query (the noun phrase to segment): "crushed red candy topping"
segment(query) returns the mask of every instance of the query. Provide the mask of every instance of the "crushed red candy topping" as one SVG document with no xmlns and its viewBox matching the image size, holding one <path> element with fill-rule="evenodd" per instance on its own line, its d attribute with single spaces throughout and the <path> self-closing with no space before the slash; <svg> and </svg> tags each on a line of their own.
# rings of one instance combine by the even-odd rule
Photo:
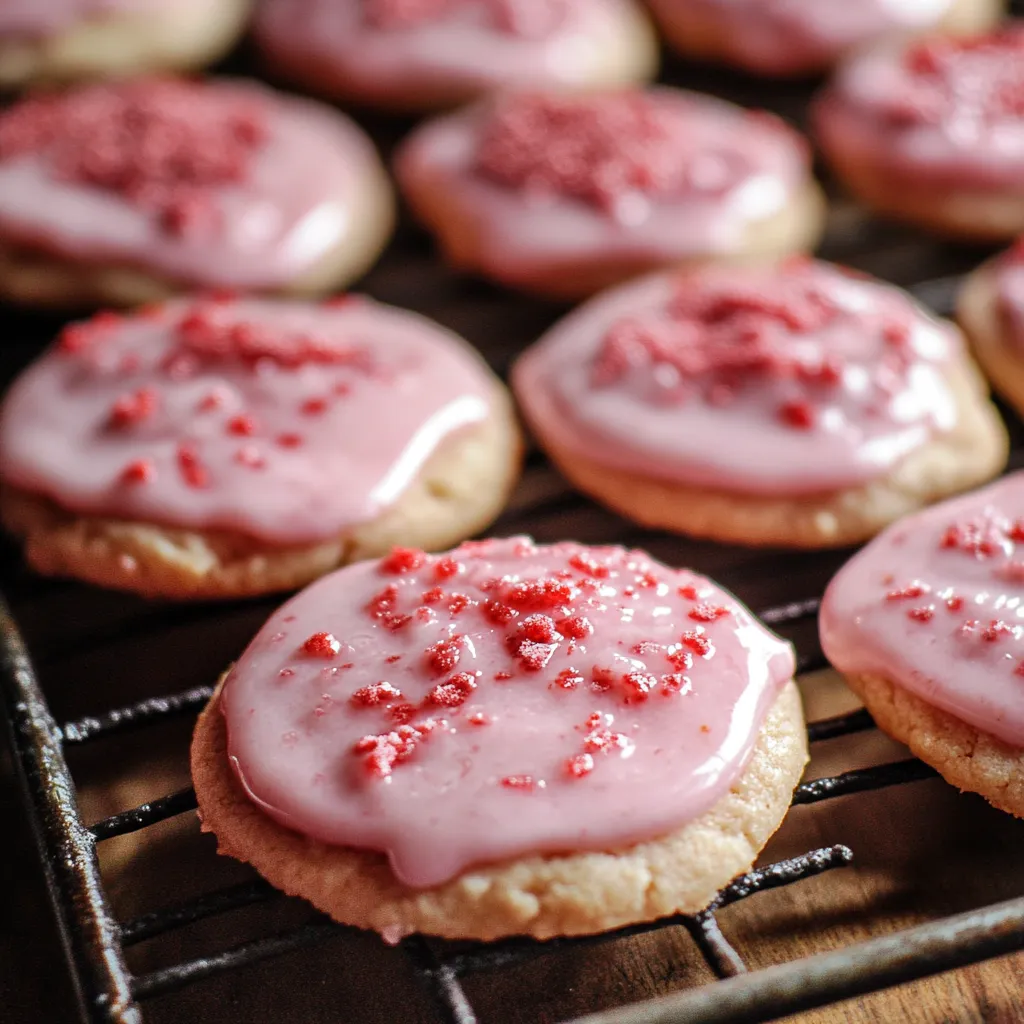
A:
<svg viewBox="0 0 1024 1024">
<path fill-rule="evenodd" d="M 53 177 L 121 196 L 131 205 L 150 214 L 161 232 L 178 237 L 217 229 L 220 219 L 216 190 L 246 182 L 269 136 L 267 105 L 255 97 L 180 79 L 138 79 L 123 82 L 85 86 L 62 93 L 33 96 L 18 102 L 0 114 L 0 162 L 36 157 Z"/>
<path fill-rule="evenodd" d="M 909 46 L 904 52 L 902 60 L 904 70 L 909 73 L 906 87 L 893 93 L 885 109 L 891 120 L 899 125 L 932 124 L 955 117 L 985 122 L 1016 121 L 1024 117 L 1024 25 L 1010 23 L 987 34 L 966 37 L 938 36 L 923 39 Z"/>
<path fill-rule="evenodd" d="M 672 295 L 661 307 L 622 317 L 606 329 L 589 367 L 590 386 L 597 390 L 614 387 L 640 388 L 645 400 L 668 405 L 699 401 L 714 407 L 727 406 L 747 393 L 758 401 L 769 383 L 780 393 L 773 411 L 777 422 L 791 430 L 810 431 L 819 426 L 821 406 L 833 400 L 853 362 L 838 352 L 826 351 L 832 333 L 853 330 L 873 336 L 881 348 L 881 357 L 867 366 L 869 387 L 857 389 L 856 398 L 866 411 L 889 408 L 895 394 L 905 386 L 916 357 L 908 343 L 912 306 L 894 311 L 883 307 L 862 309 L 837 298 L 837 274 L 810 262 L 784 274 L 753 275 L 745 279 L 681 276 Z"/>
<path fill-rule="evenodd" d="M 706 602 L 702 602 L 689 610 L 688 617 L 693 620 L 701 622 L 712 622 L 729 615 L 730 613 L 729 609 L 723 606 L 713 605 Z"/>
<path fill-rule="evenodd" d="M 928 623 L 934 618 L 935 610 L 933 605 L 928 605 L 909 609 L 906 614 L 909 619 L 922 623 Z"/>
<path fill-rule="evenodd" d="M 737 146 L 704 151 L 695 148 L 692 118 L 703 116 L 685 104 L 637 91 L 621 91 L 588 96 L 524 94 L 501 100 L 483 125 L 475 156 L 476 173 L 503 187 L 533 193 L 552 193 L 593 206 L 611 216 L 628 218 L 628 203 L 640 195 L 667 199 L 694 194 L 723 195 L 749 175 L 749 164 Z"/>
<path fill-rule="evenodd" d="M 449 20 L 465 9 L 483 13 L 489 28 L 502 33 L 536 38 L 549 34 L 563 21 L 569 9 L 569 0 L 363 0 L 363 13 L 367 24 L 383 31 L 401 31 Z"/>
<path fill-rule="evenodd" d="M 365 376 L 379 376 L 384 372 L 367 346 L 353 344 L 340 333 L 286 330 L 278 326 L 245 319 L 230 303 L 207 300 L 198 301 L 183 314 L 177 324 L 175 336 L 180 353 L 197 357 L 209 363 L 240 362 L 253 368 L 264 362 L 271 362 L 284 369 L 294 369 L 307 365 L 327 365 L 344 368 Z M 327 402 L 321 398 L 313 398 L 314 403 L 324 402 L 323 407 L 304 411 L 324 411 Z"/>
<path fill-rule="evenodd" d="M 940 548 L 960 551 L 979 560 L 1012 554 L 1015 545 L 1024 535 L 1024 520 L 1012 520 L 991 509 L 981 515 L 950 524 L 941 536 L 939 543 Z"/>
<path fill-rule="evenodd" d="M 328 659 L 334 658 L 339 652 L 341 648 L 340 642 L 329 632 L 318 632 L 307 638 L 303 645 L 304 652 L 310 656 Z"/>
</svg>

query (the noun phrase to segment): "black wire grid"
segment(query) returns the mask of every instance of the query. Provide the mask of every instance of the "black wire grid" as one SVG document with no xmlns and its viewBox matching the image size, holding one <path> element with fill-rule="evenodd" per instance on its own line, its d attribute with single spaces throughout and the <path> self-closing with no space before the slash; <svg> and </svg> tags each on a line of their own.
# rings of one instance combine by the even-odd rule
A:
<svg viewBox="0 0 1024 1024">
<path fill-rule="evenodd" d="M 80 818 L 74 783 L 64 753 L 66 746 L 93 743 L 173 717 L 196 714 L 211 696 L 212 687 L 199 687 L 113 709 L 59 725 L 51 715 L 12 613 L 0 597 L 0 689 L 14 757 L 83 1015 L 88 1024 L 142 1024 L 141 1003 L 217 974 L 293 950 L 336 933 L 342 927 L 321 916 L 295 928 L 143 974 L 132 975 L 123 956 L 127 947 L 208 917 L 278 897 L 277 891 L 261 879 L 221 889 L 191 901 L 123 922 L 115 921 L 103 886 L 95 845 L 196 810 L 194 790 L 182 790 L 86 826 Z M 680 926 L 687 930 L 719 982 L 577 1019 L 571 1024 L 753 1024 L 881 989 L 1024 948 L 1024 896 L 862 943 L 751 972 L 720 930 L 717 915 L 732 903 L 851 863 L 854 853 L 844 845 L 833 845 L 751 871 L 724 888 L 706 910 L 595 936 L 557 939 L 542 943 L 526 939 L 458 946 L 410 936 L 400 944 L 435 1003 L 443 1024 L 477 1024 L 478 1018 L 459 981 L 465 974 L 504 967 L 572 945 L 601 943 L 655 929 Z M 803 783 L 794 792 L 793 805 L 804 805 L 934 777 L 937 772 L 917 759 L 909 759 Z M 870 715 L 864 710 L 808 725 L 811 744 L 875 728 Z M 760 611 L 761 620 L 774 627 L 788 628 L 815 616 L 819 601 L 810 599 Z M 955 278 L 919 284 L 913 291 L 939 308 L 948 308 Z M 827 666 L 820 652 L 799 660 L 800 673 Z"/>
</svg>

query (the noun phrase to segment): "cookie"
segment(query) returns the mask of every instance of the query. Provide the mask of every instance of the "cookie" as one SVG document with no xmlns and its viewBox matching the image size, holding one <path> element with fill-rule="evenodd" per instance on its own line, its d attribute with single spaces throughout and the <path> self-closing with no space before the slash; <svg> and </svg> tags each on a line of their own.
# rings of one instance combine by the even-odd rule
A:
<svg viewBox="0 0 1024 1024">
<path fill-rule="evenodd" d="M 334 573 L 301 593 L 273 615 L 226 677 L 196 727 L 191 765 L 204 829 L 215 833 L 220 852 L 249 862 L 272 883 L 311 902 L 341 922 L 378 930 L 392 943 L 413 932 L 483 940 L 524 933 L 540 938 L 596 932 L 705 906 L 721 886 L 748 867 L 783 817 L 808 755 L 791 648 L 758 624 L 736 600 L 702 577 L 659 564 L 642 552 L 567 543 L 537 547 L 526 538 L 471 543 L 435 559 L 408 549 Z"/>
<path fill-rule="evenodd" d="M 370 140 L 346 117 L 312 102 L 279 95 L 257 84 L 239 81 L 192 81 L 148 78 L 92 85 L 22 100 L 0 114 L 0 296 L 34 305 L 127 305 L 161 299 L 181 290 L 221 288 L 267 293 L 326 294 L 356 278 L 373 262 L 390 234 L 394 212 L 390 186 Z"/>
<path fill-rule="evenodd" d="M 976 358 L 997 392 L 1005 398 L 1024 416 L 1024 244 L 1019 242 L 1010 250 L 982 265 L 967 278 L 958 298 L 957 317 L 972 346 Z"/>
<path fill-rule="evenodd" d="M 559 322 L 517 361 L 512 385 L 534 435 L 570 481 L 611 508 L 645 525 L 727 542 L 817 548 L 861 542 L 907 512 L 990 479 L 1006 464 L 1007 434 L 953 325 L 934 319 L 900 290 L 828 264 L 793 258 L 769 267 L 715 268 L 654 274 L 598 296 Z"/>
<path fill-rule="evenodd" d="M 865 703 L 879 725 L 962 790 L 978 793 L 999 809 L 1024 817 L 1024 569 L 1024 474 L 1016 473 L 986 488 L 912 516 L 890 528 L 844 566 L 826 590 L 819 618 L 823 651 Z"/>
<path fill-rule="evenodd" d="M 743 109 L 707 96 L 662 87 L 646 90 L 619 90 L 584 96 L 558 92 L 525 92 L 488 100 L 420 127 L 401 147 L 396 160 L 397 178 L 415 214 L 434 232 L 452 264 L 514 287 L 562 299 L 583 296 L 637 274 L 665 265 L 753 259 L 813 248 L 822 228 L 823 201 L 811 176 L 809 152 L 802 138 L 772 115 Z"/>
<path fill-rule="evenodd" d="M 560 87 L 590 89 L 648 81 L 657 72 L 657 43 L 648 19 L 633 0 L 442 0 L 428 4 L 375 0 L 267 0 L 259 7 L 254 26 L 255 39 L 266 64 L 274 73 L 319 95 L 392 110 L 420 111 L 455 105 L 494 91 L 514 87 Z"/>
<path fill-rule="evenodd" d="M 989 30 L 1000 20 L 1006 7 L 1003 0 L 936 0 L 924 4 L 913 0 L 863 0 L 854 4 L 843 0 L 649 0 L 650 7 L 670 44 L 685 56 L 726 64 L 765 76 L 802 76 L 823 73 L 856 48 L 890 38 L 933 32 L 960 35 Z"/>
<path fill-rule="evenodd" d="M 233 597 L 299 587 L 341 564 L 381 554 L 399 543 L 445 548 L 484 527 L 499 513 L 517 474 L 521 444 L 510 401 L 501 385 L 464 341 L 420 316 L 359 297 L 324 306 L 274 300 L 185 299 L 122 317 L 109 313 L 66 328 L 56 345 L 17 380 L 0 408 L 0 513 L 8 529 L 25 540 L 27 558 L 38 571 L 169 598 Z"/>
<path fill-rule="evenodd" d="M 0 7 L 0 87 L 16 87 L 61 81 L 202 68 L 220 58 L 240 37 L 251 9 L 251 0 L 5 0 Z"/>
<path fill-rule="evenodd" d="M 899 47 L 885 46 L 856 57 L 844 65 L 813 107 L 813 121 L 822 151 L 838 177 L 855 196 L 879 213 L 950 236 L 971 240 L 1009 240 L 1024 231 L 1024 149 L 1006 142 L 1021 132 L 1024 119 L 1024 22 L 1013 21 L 986 35 L 957 38 L 934 37 Z"/>
</svg>

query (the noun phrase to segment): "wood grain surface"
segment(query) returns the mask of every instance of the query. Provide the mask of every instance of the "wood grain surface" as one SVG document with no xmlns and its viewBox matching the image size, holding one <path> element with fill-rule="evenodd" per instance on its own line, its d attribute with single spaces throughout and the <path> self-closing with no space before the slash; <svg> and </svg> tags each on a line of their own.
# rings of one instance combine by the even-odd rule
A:
<svg viewBox="0 0 1024 1024">
<path fill-rule="evenodd" d="M 723 910 L 720 925 L 752 968 L 842 946 L 912 924 L 1024 893 L 1024 825 L 935 780 L 794 809 L 763 855 L 765 862 L 841 841 L 854 850 L 854 865 Z M 13 545 L 0 546 L 0 580 L 19 618 L 58 720 L 213 681 L 274 608 L 275 600 L 173 607 L 35 577 L 24 568 Z M 426 1024 L 436 1019 L 404 956 L 372 936 L 341 931 L 323 943 L 146 1003 L 148 1024 Z M 714 980 L 684 929 L 673 926 L 639 937 L 542 955 L 526 964 L 472 975 L 465 987 L 484 1024 L 545 1024 Z M 658 559 L 708 572 L 757 610 L 817 594 L 847 554 L 792 554 L 721 547 L 642 530 L 574 494 L 536 453 L 495 534 L 527 532 L 544 541 L 622 542 L 647 547 Z M 76 1019 L 73 999 L 31 841 L 3 750 L 0 769 L 0 1022 L 70 1024 Z M 467 336 L 499 369 L 564 311 L 446 271 L 427 238 L 405 220 L 388 252 L 361 288 L 383 300 L 421 311 Z M 189 814 L 100 847 L 105 876 L 118 917 L 128 918 L 252 877 L 248 869 L 215 855 L 213 839 L 199 835 L 194 815 Z M 1024 958 L 1017 955 L 802 1016 L 802 1022 L 987 1022 L 1024 1022 Z M 188 784 L 186 753 L 190 722 L 177 720 L 68 751 L 88 822 Z M 903 285 L 930 282 L 921 293 L 941 306 L 950 301 L 952 278 L 980 262 L 986 251 L 936 242 L 920 234 L 876 221 L 845 201 L 835 201 L 823 253 Z M 132 949 L 129 963 L 139 972 L 215 951 L 310 917 L 301 901 L 282 899 L 202 922 Z M 809 92 L 804 85 L 768 86 L 738 77 L 669 63 L 666 80 L 775 109 L 800 124 Z M 809 777 L 906 757 L 906 752 L 875 731 L 818 745 Z M 59 320 L 2 310 L 0 383 L 12 377 L 56 331 Z M 834 674 L 802 679 L 809 720 L 855 707 L 855 700 Z M 363 118 L 387 152 L 409 125 Z M 790 632 L 802 653 L 816 651 L 812 621 Z M 1008 413 L 1018 457 L 1024 434 Z"/>
</svg>

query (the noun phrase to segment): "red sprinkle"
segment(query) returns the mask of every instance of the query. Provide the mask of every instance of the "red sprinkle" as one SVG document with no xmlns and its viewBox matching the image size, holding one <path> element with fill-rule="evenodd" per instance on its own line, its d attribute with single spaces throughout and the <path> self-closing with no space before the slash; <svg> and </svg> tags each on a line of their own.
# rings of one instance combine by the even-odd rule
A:
<svg viewBox="0 0 1024 1024">
<path fill-rule="evenodd" d="M 304 401 L 301 407 L 302 414 L 310 415 L 319 415 L 326 411 L 328 404 L 326 399 L 320 397 L 316 398 L 311 398 Z"/>
<path fill-rule="evenodd" d="M 196 450 L 190 445 L 183 444 L 178 447 L 177 457 L 180 472 L 187 485 L 194 488 L 202 488 L 208 485 L 208 474 L 206 469 L 200 462 Z"/>
<path fill-rule="evenodd" d="M 445 683 L 436 685 L 430 692 L 427 697 L 428 702 L 436 705 L 453 708 L 461 705 L 469 698 L 478 685 L 475 677 L 466 671 L 452 676 Z"/>
<path fill-rule="evenodd" d="M 426 553 L 419 549 L 395 547 L 390 554 L 381 560 L 378 567 L 381 573 L 393 575 L 400 575 L 415 571 L 422 567 L 427 559 Z"/>
<path fill-rule="evenodd" d="M 566 769 L 568 774 L 574 778 L 581 778 L 593 771 L 595 764 L 593 756 L 588 753 L 583 753 L 570 758 L 566 763 Z"/>
<path fill-rule="evenodd" d="M 565 637 L 575 640 L 582 640 L 594 633 L 594 628 L 589 619 L 582 615 L 574 615 L 560 619 L 556 624 L 557 630 Z"/>
<path fill-rule="evenodd" d="M 227 426 L 229 433 L 240 436 L 252 436 L 256 431 L 256 426 L 254 420 L 249 415 L 238 415 L 229 420 Z"/>
<path fill-rule="evenodd" d="M 432 674 L 436 676 L 444 675 L 454 670 L 459 663 L 463 639 L 462 635 L 456 635 L 440 641 L 427 648 L 426 655 L 427 665 Z"/>
<path fill-rule="evenodd" d="M 576 669 L 568 668 L 560 671 L 551 685 L 561 689 L 572 690 L 580 686 L 584 682 L 584 678 Z"/>
<path fill-rule="evenodd" d="M 696 630 L 684 632 L 681 637 L 681 643 L 691 650 L 693 653 L 703 658 L 709 658 L 714 654 L 715 648 L 711 642 L 704 633 L 703 627 L 698 627 Z"/>
<path fill-rule="evenodd" d="M 403 693 L 386 680 L 357 689 L 351 696 L 349 701 L 356 706 L 365 707 L 373 707 L 393 701 L 400 701 Z"/>
<path fill-rule="evenodd" d="M 310 636 L 303 644 L 304 651 L 311 656 L 328 659 L 334 658 L 342 648 L 340 643 L 330 632 L 318 632 Z"/>
<path fill-rule="evenodd" d="M 800 429 L 810 429 L 816 423 L 817 415 L 814 409 L 808 402 L 801 400 L 794 400 L 783 403 L 779 408 L 779 417 L 786 425 Z"/>
<path fill-rule="evenodd" d="M 465 570 L 465 567 L 455 559 L 450 556 L 445 556 L 438 559 L 434 565 L 433 570 L 434 576 L 437 581 L 443 582 L 457 575 Z"/>
<path fill-rule="evenodd" d="M 533 791 L 536 784 L 534 778 L 529 775 L 513 775 L 502 778 L 501 783 L 503 787 L 515 790 L 528 791 Z"/>
<path fill-rule="evenodd" d="M 934 616 L 934 608 L 931 606 L 921 606 L 923 607 L 914 608 L 907 610 L 907 617 L 915 621 L 926 623 L 930 622 Z"/>
<path fill-rule="evenodd" d="M 690 609 L 688 615 L 691 620 L 702 622 L 710 622 L 715 621 L 730 614 L 729 609 L 723 606 L 717 606 L 704 602 Z"/>
<path fill-rule="evenodd" d="M 130 484 L 148 483 L 156 478 L 156 470 L 152 462 L 146 459 L 137 459 L 127 464 L 121 474 L 121 481 Z"/>
<path fill-rule="evenodd" d="M 134 425 L 147 419 L 157 410 L 159 400 L 157 394 L 152 388 L 143 388 L 133 393 L 124 395 L 118 398 L 111 407 L 110 418 L 111 425 L 118 428 L 123 428 Z"/>
</svg>

